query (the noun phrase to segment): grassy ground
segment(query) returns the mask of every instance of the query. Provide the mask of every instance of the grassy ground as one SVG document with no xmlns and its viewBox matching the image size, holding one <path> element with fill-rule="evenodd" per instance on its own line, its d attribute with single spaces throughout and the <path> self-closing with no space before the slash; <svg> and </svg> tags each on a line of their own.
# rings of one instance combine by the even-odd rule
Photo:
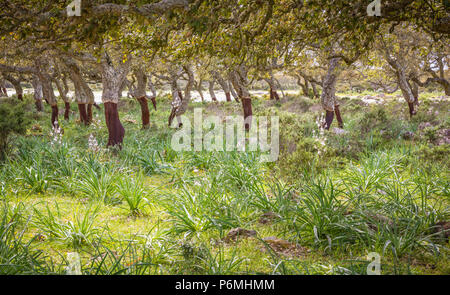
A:
<svg viewBox="0 0 450 295">
<path fill-rule="evenodd" d="M 44 114 L 34 115 L 35 122 L 26 135 L 12 138 L 12 148 L 9 159 L 1 166 L 0 197 L 2 201 L 1 218 L 0 273 L 65 273 L 68 262 L 67 253 L 76 252 L 81 256 L 81 271 L 87 274 L 366 274 L 369 252 L 380 254 L 382 274 L 450 274 L 448 240 L 435 224 L 449 220 L 449 146 L 446 131 L 450 128 L 449 102 L 441 99 L 440 93 L 424 93 L 418 115 L 410 121 L 406 105 L 396 94 L 379 96 L 374 93 L 341 93 L 340 98 L 346 128 L 324 132 L 317 126 L 322 112 L 317 100 L 292 95 L 279 102 L 260 99 L 254 101 L 254 115 L 278 115 L 280 119 L 280 157 L 277 163 L 259 163 L 258 153 L 173 152 L 170 142 L 174 130 L 166 128 L 170 102 L 160 97 L 159 110 L 151 113 L 152 128 L 140 131 L 140 111 L 136 102 L 124 99 L 120 106 L 122 123 L 127 131 L 122 151 L 105 149 L 107 132 L 102 111 L 94 110 L 95 123 L 87 128 L 77 122 L 76 105 L 71 105 L 74 113 L 69 121 L 61 122 L 63 135 L 51 134 L 48 108 Z M 241 105 L 234 103 L 194 104 L 187 113 L 192 117 L 193 107 L 202 107 L 205 114 L 231 115 L 241 113 Z M 375 103 L 368 105 L 361 98 L 371 95 Z"/>
</svg>

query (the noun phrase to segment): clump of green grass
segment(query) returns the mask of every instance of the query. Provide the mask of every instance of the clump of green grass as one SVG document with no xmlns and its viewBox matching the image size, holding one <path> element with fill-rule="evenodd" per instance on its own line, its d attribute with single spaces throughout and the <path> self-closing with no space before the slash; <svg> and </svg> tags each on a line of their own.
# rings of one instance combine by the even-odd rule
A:
<svg viewBox="0 0 450 295">
<path fill-rule="evenodd" d="M 24 216 L 22 206 L 18 206 L 11 208 L 3 203 L 0 210 L 0 275 L 14 275 L 55 274 L 55 269 L 41 250 L 36 250 L 32 245 L 34 239 L 26 241 L 24 236 L 27 229 L 29 219 Z M 25 223 L 23 222 L 25 218 Z"/>
<path fill-rule="evenodd" d="M 73 213 L 72 220 L 65 221 L 60 211 L 58 203 L 55 204 L 56 210 L 56 214 L 53 213 L 48 204 L 46 204 L 45 213 L 38 209 L 34 208 L 35 217 L 33 222 L 35 227 L 43 232 L 50 237 L 77 248 L 82 246 L 91 244 L 93 238 L 97 236 L 100 230 L 99 228 L 95 226 L 95 220 L 99 211 L 99 207 L 93 208 L 88 208 L 84 213 L 77 210 Z"/>
<path fill-rule="evenodd" d="M 117 189 L 118 197 L 125 201 L 127 206 L 126 210 L 128 211 L 131 216 L 141 216 L 144 208 L 148 205 L 149 201 L 146 197 L 146 192 L 144 188 L 143 181 L 143 177 L 140 173 L 133 177 L 128 177 L 130 176 L 120 178 L 117 183 Z"/>
</svg>

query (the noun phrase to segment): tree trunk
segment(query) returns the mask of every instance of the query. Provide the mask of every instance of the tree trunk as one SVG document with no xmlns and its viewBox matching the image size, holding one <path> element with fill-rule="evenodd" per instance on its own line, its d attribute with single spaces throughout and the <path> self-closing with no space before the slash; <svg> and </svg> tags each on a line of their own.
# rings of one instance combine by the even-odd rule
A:
<svg viewBox="0 0 450 295">
<path fill-rule="evenodd" d="M 238 101 L 239 103 L 239 98 L 231 82 L 228 82 L 229 86 L 229 87 L 231 94 L 237 103 Z"/>
<path fill-rule="evenodd" d="M 329 62 L 327 74 L 324 78 L 322 88 L 323 88 L 322 97 L 321 95 L 322 106 L 326 112 L 325 124 L 324 129 L 329 130 L 333 121 L 336 107 L 337 106 L 335 92 L 336 94 L 336 86 L 337 78 L 339 74 L 339 62 L 340 62 L 339 58 L 332 58 Z M 341 117 L 340 113 L 338 109 L 339 117 Z M 342 119 L 340 118 L 341 122 L 339 123 L 342 124 Z"/>
<path fill-rule="evenodd" d="M 148 83 L 150 90 L 152 93 L 151 97 L 150 98 L 151 101 L 155 111 L 157 111 L 157 107 L 156 98 L 157 94 L 156 89 L 154 85 L 151 80 L 151 77 L 148 78 Z"/>
<path fill-rule="evenodd" d="M 214 71 L 212 72 L 214 77 L 224 91 L 226 97 L 226 101 L 229 102 L 231 101 L 230 90 L 230 88 L 227 82 L 225 81 L 220 73 L 216 71 Z"/>
<path fill-rule="evenodd" d="M 122 84 L 125 84 L 126 77 L 128 73 L 131 62 L 131 56 L 129 56 L 124 63 L 123 60 L 123 56 L 119 56 L 116 62 L 117 66 L 115 67 L 112 60 L 106 51 L 105 52 L 101 62 L 102 70 L 102 82 L 103 86 L 102 99 L 105 111 L 105 118 L 109 134 L 108 147 L 117 145 L 120 149 L 122 147 L 125 131 L 120 121 L 117 105 L 119 101 L 119 89 Z"/>
<path fill-rule="evenodd" d="M 59 109 L 58 111 L 58 107 L 55 103 L 55 105 L 52 105 L 51 108 L 52 109 L 51 118 L 52 126 L 55 128 L 59 127 L 58 120 L 58 115 Z"/>
<path fill-rule="evenodd" d="M 414 107 L 418 102 L 418 98 L 414 94 L 414 90 L 408 80 L 408 76 L 406 75 L 406 71 L 405 67 L 401 65 L 397 59 L 392 57 L 387 47 L 385 47 L 385 57 L 388 63 L 395 72 L 397 80 L 397 84 L 398 84 L 401 90 L 402 94 L 408 105 L 410 117 L 411 117 L 417 113 Z"/>
<path fill-rule="evenodd" d="M 184 93 L 184 97 L 183 97 L 176 80 L 177 75 L 172 75 L 171 88 L 173 100 L 172 103 L 172 108 L 171 113 L 169 117 L 169 127 L 171 127 L 173 119 L 177 117 L 178 123 L 178 128 L 182 127 L 181 119 L 180 116 L 184 114 L 187 110 L 191 99 L 191 92 L 194 85 L 195 78 L 192 70 L 190 65 L 186 65 L 182 67 L 188 76 L 188 81 L 185 87 Z"/>
<path fill-rule="evenodd" d="M 226 92 L 225 94 L 227 103 L 228 102 L 231 102 L 232 101 L 230 92 Z"/>
<path fill-rule="evenodd" d="M 80 117 L 80 122 L 85 125 L 89 125 L 87 113 L 86 104 L 82 103 L 79 103 L 78 106 Z"/>
<path fill-rule="evenodd" d="M 105 119 L 109 134 L 107 147 L 116 146 L 121 147 L 123 143 L 123 139 L 125 134 L 125 130 L 120 121 L 118 112 L 117 103 L 109 102 L 104 102 L 105 114 Z"/>
<path fill-rule="evenodd" d="M 93 122 L 93 116 L 92 109 L 93 105 L 96 105 L 94 104 L 91 103 L 87 104 L 87 121 L 89 125 Z"/>
<path fill-rule="evenodd" d="M 246 119 L 249 118 L 253 116 L 252 109 L 252 103 L 251 98 L 241 98 L 243 108 L 244 116 L 244 120 L 248 120 Z M 251 123 L 250 122 L 246 122 L 248 123 L 245 123 L 245 130 L 248 131 L 249 131 L 251 127 Z"/>
<path fill-rule="evenodd" d="M 35 103 L 36 109 L 38 112 L 42 112 L 43 111 L 42 100 L 35 100 Z"/>
<path fill-rule="evenodd" d="M 302 78 L 304 79 L 304 83 L 301 82 L 301 78 L 299 77 L 298 76 L 297 83 L 302 89 L 302 92 L 304 96 L 309 97 L 309 83 L 303 76 Z"/>
<path fill-rule="evenodd" d="M 65 107 L 64 118 L 65 120 L 69 120 L 70 108 L 70 104 L 69 102 L 65 102 Z"/>
<path fill-rule="evenodd" d="M 339 107 L 340 106 L 336 104 L 335 106 L 335 110 L 336 118 L 338 122 L 338 126 L 339 128 L 343 128 L 344 127 L 343 123 L 343 119 L 342 119 Z"/>
<path fill-rule="evenodd" d="M 280 100 L 280 98 L 276 90 L 274 90 L 273 93 L 274 98 L 278 101 Z"/>
<path fill-rule="evenodd" d="M 248 68 L 244 65 L 241 65 L 230 75 L 232 84 L 236 90 L 239 97 L 242 102 L 242 104 L 244 115 L 244 120 L 245 120 L 252 116 L 252 106 L 250 93 L 248 90 L 248 86 L 249 84 L 247 76 L 248 72 Z M 249 131 L 251 127 L 251 121 L 245 123 L 245 131 Z"/>
<path fill-rule="evenodd" d="M 67 81 L 66 83 L 65 79 L 61 85 L 61 80 L 59 80 L 59 77 L 54 77 L 54 81 L 56 85 L 61 98 L 64 102 L 65 106 L 64 118 L 65 120 L 69 120 L 70 108 L 70 103 L 69 99 L 67 95 L 69 90 L 67 85 Z"/>
<path fill-rule="evenodd" d="M 7 91 L 6 89 L 5 82 L 0 76 L 0 97 L 8 97 Z"/>
<path fill-rule="evenodd" d="M 314 98 L 319 98 L 320 96 L 318 92 L 317 87 L 315 83 L 311 83 L 311 84 L 313 91 Z"/>
<path fill-rule="evenodd" d="M 80 114 L 80 121 L 86 125 L 89 125 L 92 121 L 92 117 L 90 120 L 88 115 L 93 113 L 91 111 L 89 114 L 89 105 L 95 104 L 95 98 L 93 93 L 89 86 L 86 82 L 82 75 L 80 68 L 76 62 L 76 61 L 70 58 L 63 58 L 62 60 L 67 71 L 70 79 L 73 83 L 75 90 L 75 100 L 79 106 Z M 84 110 L 80 109 L 80 104 L 84 105 Z M 86 113 L 86 105 L 88 107 L 86 116 L 83 115 Z"/>
<path fill-rule="evenodd" d="M 141 108 L 142 125 L 142 129 L 148 129 L 150 126 L 150 114 L 148 106 L 147 98 L 144 96 L 137 99 L 140 104 Z"/>
<path fill-rule="evenodd" d="M 33 76 L 33 78 L 31 81 L 32 85 L 34 89 L 34 96 L 36 108 L 38 112 L 42 112 L 43 109 L 42 104 L 43 91 L 42 90 L 42 85 L 38 77 L 37 76 Z"/>
<path fill-rule="evenodd" d="M 10 82 L 13 86 L 15 90 L 17 96 L 19 100 L 23 101 L 23 87 L 22 89 L 20 78 L 16 79 L 11 75 L 9 74 L 5 74 L 3 75 L 6 79 L 6 80 Z M 7 96 L 7 92 L 5 87 L 3 90 L 5 94 L 5 96 Z"/>
<path fill-rule="evenodd" d="M 212 101 L 217 102 L 217 100 L 216 96 L 214 92 L 214 81 L 212 80 L 210 81 L 209 82 L 209 91 Z"/>
<path fill-rule="evenodd" d="M 131 95 L 140 103 L 141 110 L 142 129 L 148 129 L 150 126 L 150 114 L 147 100 L 146 89 L 148 78 L 145 74 L 142 68 L 138 67 L 140 68 L 135 69 L 134 74 L 137 80 L 137 87 L 132 86 Z"/>
</svg>

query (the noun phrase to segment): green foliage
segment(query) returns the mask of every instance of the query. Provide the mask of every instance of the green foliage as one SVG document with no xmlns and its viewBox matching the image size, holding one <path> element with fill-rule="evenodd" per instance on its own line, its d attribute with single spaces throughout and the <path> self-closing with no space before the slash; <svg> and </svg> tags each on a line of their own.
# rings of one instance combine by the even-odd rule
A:
<svg viewBox="0 0 450 295">
<path fill-rule="evenodd" d="M 56 210 L 56 214 L 53 213 L 48 204 L 47 203 L 45 208 L 46 214 L 40 210 L 34 208 L 35 217 L 34 226 L 43 232 L 51 238 L 54 238 L 74 247 L 79 247 L 87 244 L 91 244 L 92 240 L 99 232 L 99 228 L 94 225 L 96 217 L 99 211 L 99 206 L 93 209 L 89 208 L 84 212 L 82 213 L 78 210 L 73 213 L 72 220 L 67 221 L 63 221 L 63 219 L 58 203 L 55 204 Z"/>
<path fill-rule="evenodd" d="M 131 216 L 139 216 L 142 214 L 142 210 L 148 203 L 148 199 L 144 197 L 146 193 L 143 184 L 143 177 L 140 173 L 137 176 L 133 177 L 120 178 L 117 184 L 117 192 L 119 197 L 123 199 L 126 203 L 128 207 L 127 209 Z"/>
<path fill-rule="evenodd" d="M 30 118 L 28 114 L 25 109 L 25 103 L 21 103 L 16 100 L 10 99 L 3 99 L 3 97 L 0 101 L 0 160 L 4 160 L 8 151 L 8 144 L 9 138 L 11 134 L 24 134 L 26 131 L 30 123 Z"/>
<path fill-rule="evenodd" d="M 13 208 L 8 207 L 6 204 L 2 204 L 0 211 L 0 275 L 24 275 L 47 274 L 52 274 L 52 267 L 46 260 L 43 251 L 34 249 L 32 245 L 34 241 L 33 239 L 25 241 L 24 235 L 28 225 L 28 221 L 22 225 L 22 220 L 26 217 L 21 215 L 24 213 L 20 206 Z"/>
</svg>

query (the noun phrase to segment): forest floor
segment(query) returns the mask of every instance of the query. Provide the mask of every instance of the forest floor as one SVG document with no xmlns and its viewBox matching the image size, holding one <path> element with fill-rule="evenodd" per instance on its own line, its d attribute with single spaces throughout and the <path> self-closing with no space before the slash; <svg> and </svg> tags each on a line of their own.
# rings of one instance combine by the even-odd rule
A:
<svg viewBox="0 0 450 295">
<path fill-rule="evenodd" d="M 12 137 L 10 156 L 0 168 L 0 197 L 2 201 L 0 233 L 2 237 L 0 273 L 66 273 L 71 253 L 79 253 L 82 274 L 367 274 L 369 252 L 380 255 L 381 274 L 450 274 L 448 229 L 450 218 L 450 143 L 450 101 L 439 93 L 422 93 L 418 114 L 410 120 L 406 104 L 398 96 L 375 93 L 338 93 L 345 125 L 343 130 L 333 126 L 329 133 L 320 130 L 318 122 L 322 111 L 318 100 L 290 94 L 279 102 L 264 97 L 253 100 L 254 116 L 280 116 L 280 157 L 276 163 L 260 163 L 258 152 L 175 152 L 171 147 L 172 134 L 176 131 L 167 127 L 170 102 L 168 97 L 158 98 L 158 111 L 151 111 L 151 129 L 141 131 L 139 103 L 125 97 L 120 104 L 120 117 L 126 131 L 123 150 L 106 149 L 107 131 L 102 110 L 94 110 L 95 123 L 88 127 L 79 124 L 76 103 L 69 122 L 60 118 L 63 135 L 52 133 L 49 122 L 50 110 L 47 105 L 44 113 L 33 115 L 34 122 L 26 135 Z M 241 115 L 241 105 L 235 102 L 193 103 L 186 114 L 191 118 L 194 108 L 203 108 L 203 115 Z M 31 96 L 26 95 L 30 110 L 34 112 Z"/>
</svg>

